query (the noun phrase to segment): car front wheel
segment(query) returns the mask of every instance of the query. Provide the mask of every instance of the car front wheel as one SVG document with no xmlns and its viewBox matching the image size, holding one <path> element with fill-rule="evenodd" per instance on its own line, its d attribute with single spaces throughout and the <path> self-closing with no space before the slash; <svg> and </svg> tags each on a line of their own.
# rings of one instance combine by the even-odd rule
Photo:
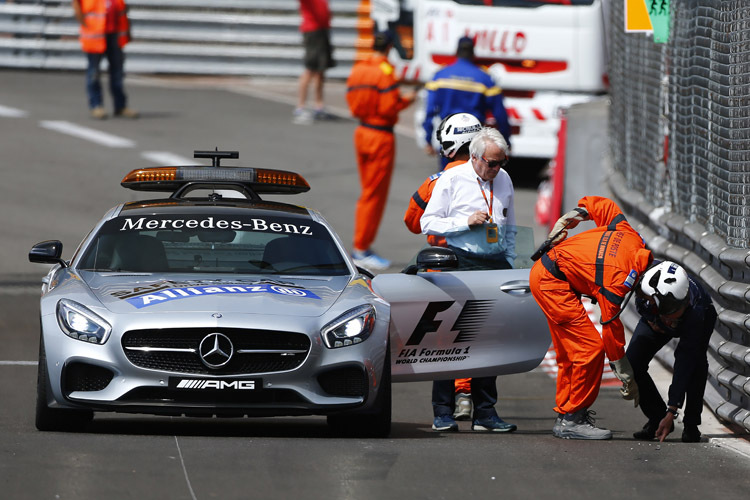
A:
<svg viewBox="0 0 750 500">
<path fill-rule="evenodd" d="M 40 339 L 40 345 L 38 367 L 37 394 L 35 424 L 37 429 L 41 431 L 74 431 L 79 430 L 86 426 L 93 418 L 93 412 L 88 410 L 52 409 L 48 405 L 49 378 L 47 368 L 46 355 L 42 336 Z"/>
<path fill-rule="evenodd" d="M 388 437 L 391 429 L 392 413 L 392 393 L 391 376 L 390 347 L 387 345 L 380 386 L 373 407 L 366 412 L 331 415 L 327 416 L 327 423 L 334 432 L 347 436 L 382 438 Z"/>
</svg>

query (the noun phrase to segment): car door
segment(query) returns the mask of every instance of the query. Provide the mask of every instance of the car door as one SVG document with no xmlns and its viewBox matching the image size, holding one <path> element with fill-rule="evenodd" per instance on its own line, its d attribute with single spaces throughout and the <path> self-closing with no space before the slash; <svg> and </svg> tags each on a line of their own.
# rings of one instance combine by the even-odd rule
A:
<svg viewBox="0 0 750 500">
<path fill-rule="evenodd" d="M 414 274 L 380 274 L 372 280 L 373 289 L 391 304 L 390 344 L 393 382 L 402 382 L 499 375 L 530 371 L 540 364 L 552 342 L 546 320 L 531 294 L 529 286 L 529 271 L 532 263 L 528 257 L 533 251 L 533 238 L 521 250 L 520 245 L 523 241 L 520 227 L 517 242 L 518 257 L 514 269 L 501 270 L 421 272 Z"/>
</svg>

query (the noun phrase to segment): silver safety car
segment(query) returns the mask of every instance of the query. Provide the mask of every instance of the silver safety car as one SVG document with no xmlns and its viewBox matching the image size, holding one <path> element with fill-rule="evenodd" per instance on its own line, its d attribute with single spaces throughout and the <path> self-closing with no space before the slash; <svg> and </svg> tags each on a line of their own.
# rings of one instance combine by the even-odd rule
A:
<svg viewBox="0 0 750 500">
<path fill-rule="evenodd" d="M 133 170 L 121 182 L 124 187 L 141 191 L 168 192 L 168 196 L 116 205 L 99 221 L 68 261 L 62 258 L 62 243 L 50 239 L 31 248 L 29 260 L 52 265 L 43 281 L 36 412 L 36 427 L 41 430 L 74 430 L 84 428 L 96 411 L 197 416 L 327 415 L 329 426 L 345 434 L 388 436 L 391 424 L 391 381 L 409 381 L 522 372 L 535 368 L 543 358 L 550 344 L 546 323 L 529 292 L 527 275 L 534 241 L 519 228 L 515 270 L 457 271 L 455 256 L 447 249 L 427 247 L 403 273 L 374 275 L 355 266 L 338 236 L 318 211 L 260 198 L 264 193 L 304 193 L 310 185 L 297 173 L 276 170 L 222 166 L 221 160 L 239 157 L 235 151 L 195 151 L 196 158 L 211 158 L 213 166 L 155 167 Z"/>
</svg>

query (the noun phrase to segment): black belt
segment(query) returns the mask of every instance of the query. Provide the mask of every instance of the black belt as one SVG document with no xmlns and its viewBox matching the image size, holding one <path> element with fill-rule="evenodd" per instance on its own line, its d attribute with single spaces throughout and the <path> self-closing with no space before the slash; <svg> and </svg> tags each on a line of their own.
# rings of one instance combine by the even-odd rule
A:
<svg viewBox="0 0 750 500">
<path fill-rule="evenodd" d="M 361 126 L 377 130 L 393 133 L 394 127 L 392 126 L 381 126 L 369 124 L 364 122 L 360 122 Z"/>
<path fill-rule="evenodd" d="M 549 273 L 559 280 L 563 281 L 567 281 L 565 274 L 560 270 L 556 262 L 551 260 L 546 253 L 541 256 L 541 263 Z"/>
</svg>

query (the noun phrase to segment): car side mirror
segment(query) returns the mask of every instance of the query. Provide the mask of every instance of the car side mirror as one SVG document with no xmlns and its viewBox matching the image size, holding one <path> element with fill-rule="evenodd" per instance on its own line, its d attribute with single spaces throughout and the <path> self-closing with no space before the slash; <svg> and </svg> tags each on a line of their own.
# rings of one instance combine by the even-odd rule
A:
<svg viewBox="0 0 750 500">
<path fill-rule="evenodd" d="M 356 266 L 357 271 L 361 274 L 369 278 L 370 279 L 374 279 L 374 274 L 368 270 L 359 266 Z"/>
<path fill-rule="evenodd" d="M 63 267 L 67 267 L 69 265 L 61 258 L 63 247 L 62 243 L 58 240 L 48 240 L 35 244 L 29 252 L 29 261 L 34 263 L 53 264 L 59 264 Z"/>
<path fill-rule="evenodd" d="M 430 247 L 420 251 L 416 260 L 416 267 L 419 269 L 442 270 L 454 270 L 458 269 L 459 265 L 458 259 L 455 253 L 451 249 L 443 247 Z"/>
</svg>

